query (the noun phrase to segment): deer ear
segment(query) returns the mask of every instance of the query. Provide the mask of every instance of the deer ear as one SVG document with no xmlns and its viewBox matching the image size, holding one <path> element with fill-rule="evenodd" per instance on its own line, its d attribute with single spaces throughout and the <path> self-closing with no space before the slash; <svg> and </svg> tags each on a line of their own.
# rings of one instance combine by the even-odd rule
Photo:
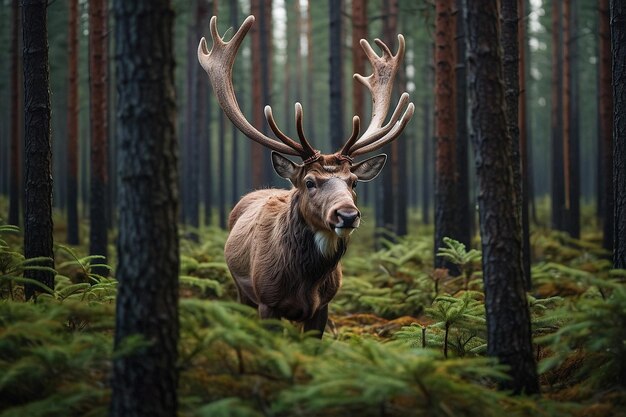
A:
<svg viewBox="0 0 626 417">
<path fill-rule="evenodd" d="M 351 167 L 351 172 L 357 176 L 359 180 L 365 182 L 370 181 L 377 177 L 380 172 L 384 166 L 387 158 L 386 154 L 382 154 L 375 156 L 358 163 Z"/>
<path fill-rule="evenodd" d="M 298 167 L 298 165 L 277 152 L 273 151 L 271 154 L 272 160 L 272 164 L 275 171 L 280 177 L 291 180 L 296 172 Z"/>
</svg>

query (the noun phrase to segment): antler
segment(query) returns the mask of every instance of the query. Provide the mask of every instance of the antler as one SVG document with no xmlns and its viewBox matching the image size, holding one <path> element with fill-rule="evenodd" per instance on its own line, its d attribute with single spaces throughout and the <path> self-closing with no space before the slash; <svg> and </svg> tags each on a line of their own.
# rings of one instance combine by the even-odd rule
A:
<svg viewBox="0 0 626 417">
<path fill-rule="evenodd" d="M 367 87 L 370 91 L 372 98 L 372 117 L 368 127 L 361 137 L 357 138 L 360 121 L 357 115 L 353 120 L 353 134 L 339 152 L 341 156 L 353 157 L 374 151 L 396 139 L 402 132 L 414 113 L 414 104 L 410 103 L 408 93 L 403 93 L 389 121 L 383 126 L 384 121 L 389 109 L 394 79 L 404 54 L 405 43 L 403 35 L 398 35 L 398 41 L 399 45 L 397 53 L 393 55 L 387 46 L 380 39 L 375 39 L 375 42 L 383 52 L 380 58 L 365 39 L 361 39 L 360 43 L 373 68 L 373 74 L 367 77 L 355 73 L 353 77 Z"/>
<path fill-rule="evenodd" d="M 220 106 L 226 115 L 237 128 L 249 138 L 262 145 L 279 153 L 299 156 L 306 161 L 319 156 L 319 152 L 313 149 L 305 137 L 302 128 L 302 106 L 296 102 L 296 123 L 301 145 L 288 137 L 277 127 L 270 106 L 265 106 L 265 116 L 271 129 L 282 143 L 275 140 L 265 135 L 254 127 L 247 121 L 238 104 L 232 82 L 232 69 L 237 53 L 242 42 L 255 20 L 254 16 L 248 16 L 239 29 L 228 42 L 224 42 L 217 30 L 216 16 L 213 16 L 210 21 L 210 29 L 213 45 L 210 51 L 207 50 L 206 38 L 202 37 L 198 47 L 198 60 L 207 73 Z"/>
</svg>

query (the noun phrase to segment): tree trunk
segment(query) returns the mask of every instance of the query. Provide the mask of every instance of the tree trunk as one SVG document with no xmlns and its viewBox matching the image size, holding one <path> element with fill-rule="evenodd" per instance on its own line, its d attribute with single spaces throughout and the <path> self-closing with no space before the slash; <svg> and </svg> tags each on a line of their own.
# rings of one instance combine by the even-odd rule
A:
<svg viewBox="0 0 626 417">
<path fill-rule="evenodd" d="M 529 141 L 530 124 L 527 115 L 527 98 L 526 81 L 527 77 L 526 30 L 527 26 L 526 19 L 526 0 L 517 0 L 520 19 L 518 21 L 519 70 L 519 86 L 518 111 L 520 162 L 521 188 L 521 213 L 522 235 L 522 252 L 524 271 L 525 290 L 530 290 L 532 286 L 531 265 L 530 228 L 529 217 L 529 188 L 530 180 L 529 157 L 528 149 Z"/>
<path fill-rule="evenodd" d="M 614 268 L 626 269 L 626 116 L 626 5 L 621 1 L 611 0 L 610 8 L 611 14 L 611 27 L 613 70 L 614 123 L 613 127 L 614 149 L 614 173 L 615 195 L 614 202 L 615 206 L 614 223 L 614 255 L 613 260 Z"/>
<path fill-rule="evenodd" d="M 551 220 L 552 228 L 559 230 L 563 230 L 564 209 L 563 146 L 563 86 L 562 81 L 563 73 L 562 46 L 563 48 L 562 29 L 562 2 L 557 1 L 553 1 L 552 6 L 552 118 L 552 136 L 551 175 L 552 181 L 551 200 Z"/>
<path fill-rule="evenodd" d="M 456 0 L 456 65 L 455 69 L 456 89 L 456 158 L 457 180 L 457 222 L 460 226 L 457 231 L 456 239 L 470 248 L 473 230 L 473 218 L 470 201 L 469 190 L 468 146 L 469 138 L 467 122 L 467 81 L 465 60 L 466 52 L 465 23 L 463 9 L 463 0 Z"/>
<path fill-rule="evenodd" d="M 329 0 L 329 23 L 330 27 L 329 44 L 330 63 L 329 68 L 330 99 L 329 110 L 330 136 L 331 147 L 333 151 L 341 149 L 344 141 L 344 132 L 343 125 L 344 117 L 343 106 L 344 102 L 343 95 L 343 63 L 342 14 L 343 0 Z"/>
<path fill-rule="evenodd" d="M 196 92 L 197 96 L 198 124 L 198 145 L 202 170 L 201 182 L 204 210 L 204 225 L 207 226 L 211 225 L 212 219 L 212 210 L 213 206 L 212 193 L 213 184 L 212 179 L 211 141 L 212 135 L 210 127 L 212 118 L 211 93 L 210 83 L 207 83 L 206 74 L 201 66 L 197 64 L 196 69 L 198 73 L 197 78 Z M 197 17 L 196 15 L 198 27 L 198 38 L 205 32 L 209 18 L 214 15 L 215 4 L 212 0 L 206 1 L 198 1 Z"/>
<path fill-rule="evenodd" d="M 599 135 L 601 143 L 601 165 L 603 169 L 602 176 L 602 187 L 599 191 L 603 196 L 603 248 L 609 251 L 613 250 L 614 211 L 613 178 L 613 107 L 611 61 L 611 51 L 609 5 L 609 0 L 599 0 L 599 66 L 598 70 L 599 82 L 599 124 L 600 130 Z"/>
<path fill-rule="evenodd" d="M 20 69 L 19 54 L 19 31 L 20 27 L 19 8 L 19 0 L 12 0 L 11 5 L 12 9 L 11 54 L 11 110 L 10 121 L 11 125 L 10 142 L 11 165 L 10 174 L 9 216 L 8 220 L 9 224 L 16 225 L 20 225 L 20 200 L 21 178 L 21 155 L 20 151 L 21 135 L 21 113 L 19 110 L 21 106 L 20 99 L 20 90 L 19 73 Z"/>
<path fill-rule="evenodd" d="M 90 198 L 90 254 L 108 257 L 107 219 L 108 185 L 108 96 L 107 92 L 108 82 L 108 19 L 107 11 L 109 3 L 105 0 L 90 0 L 89 7 L 89 64 L 90 86 L 91 153 Z M 108 270 L 104 268 L 96 268 L 92 272 L 105 276 L 108 275 Z"/>
<path fill-rule="evenodd" d="M 47 0 L 22 0 L 23 47 L 25 147 L 25 183 L 24 258 L 49 257 L 50 261 L 39 263 L 44 266 L 53 267 L 53 236 L 52 203 L 51 140 L 50 119 L 51 112 L 50 99 L 47 28 Z M 36 280 L 50 288 L 54 288 L 54 274 L 47 271 L 28 270 L 23 273 L 25 277 Z M 31 299 L 40 288 L 27 283 L 24 290 L 26 299 Z"/>
<path fill-rule="evenodd" d="M 218 149 L 218 185 L 219 199 L 218 197 L 219 205 L 218 209 L 219 219 L 219 227 L 225 230 L 227 229 L 226 194 L 226 173 L 225 169 L 226 151 L 225 147 L 226 137 L 226 127 L 225 116 L 223 112 L 220 112 L 219 118 Z"/>
<path fill-rule="evenodd" d="M 480 229 L 483 255 L 482 260 L 488 338 L 488 354 L 498 358 L 501 363 L 510 366 L 509 373 L 511 379 L 500 382 L 500 387 L 514 392 L 531 394 L 539 392 L 539 388 L 531 340 L 530 316 L 524 288 L 524 280 L 521 259 L 521 228 L 515 213 L 515 193 L 512 167 L 512 143 L 507 131 L 502 73 L 503 66 L 499 42 L 500 36 L 497 4 L 490 0 L 466 0 L 467 16 L 469 90 L 471 110 L 471 117 L 479 193 Z"/>
<path fill-rule="evenodd" d="M 366 55 L 360 45 L 360 39 L 368 39 L 368 33 L 367 6 L 367 0 L 352 0 L 351 6 L 352 10 L 352 69 L 354 74 L 365 74 Z M 364 95 L 365 91 L 363 87 L 355 83 L 353 86 L 353 113 L 360 117 L 361 121 L 365 120 L 366 104 L 366 99 Z M 362 204 L 368 204 L 370 184 L 364 183 L 359 191 L 359 198 Z"/>
<path fill-rule="evenodd" d="M 68 162 L 66 166 L 67 194 L 67 243 L 74 245 L 79 245 L 78 208 L 78 137 L 79 133 L 78 128 L 78 0 L 69 0 L 69 37 L 68 41 L 69 57 L 68 108 L 67 114 L 68 148 Z"/>
<path fill-rule="evenodd" d="M 307 12 L 306 34 L 307 44 L 307 94 L 306 92 L 307 100 L 307 116 L 306 129 L 308 137 L 314 138 L 316 130 L 315 127 L 315 119 L 314 115 L 315 111 L 314 96 L 314 80 L 313 51 L 314 49 L 312 20 L 311 11 L 311 0 L 307 0 L 306 12 Z"/>
<path fill-rule="evenodd" d="M 438 248 L 445 246 L 443 242 L 444 237 L 457 239 L 457 197 L 458 187 L 456 163 L 456 120 L 455 93 L 456 83 L 454 70 L 456 61 L 454 55 L 454 43 L 455 25 L 452 10 L 453 0 L 441 0 L 436 2 L 435 67 L 436 157 L 435 172 L 435 234 L 434 249 L 436 254 Z M 435 268 L 441 268 L 456 269 L 452 264 L 440 257 L 435 256 Z"/>
<path fill-rule="evenodd" d="M 119 281 L 116 316 L 115 350 L 122 348 L 127 338 L 140 336 L 150 344 L 141 349 L 118 356 L 113 362 L 111 416 L 120 417 L 126 416 L 175 417 L 177 410 L 177 393 L 178 291 L 179 255 L 177 220 L 178 194 L 177 149 L 175 121 L 176 105 L 174 93 L 174 61 L 172 37 L 174 15 L 168 0 L 115 0 L 116 78 L 118 97 L 117 113 L 119 142 L 119 224 L 117 277 Z"/>
<path fill-rule="evenodd" d="M 574 0 L 568 0 L 569 15 L 568 30 L 566 34 L 566 45 L 568 53 L 568 70 L 565 76 L 564 82 L 568 82 L 568 112 L 564 115 L 568 120 L 569 129 L 566 142 L 567 146 L 567 151 L 566 155 L 567 167 L 565 174 L 566 178 L 567 208 L 568 212 L 566 230 L 574 238 L 580 238 L 580 159 L 579 150 L 580 146 L 579 117 L 579 79 L 578 56 L 578 2 Z"/>
<path fill-rule="evenodd" d="M 517 0 L 501 0 L 502 30 L 503 66 L 506 112 L 507 132 L 511 140 L 511 147 L 514 199 L 514 212 L 519 230 L 523 230 L 522 223 L 522 187 L 520 147 L 519 110 L 520 87 L 519 56 L 519 36 L 518 31 L 519 17 Z M 526 272 L 530 270 L 529 258 L 523 255 L 524 245 L 522 244 L 521 260 L 524 279 L 524 288 L 528 288 L 530 274 Z"/>
<path fill-rule="evenodd" d="M 232 178 L 231 195 L 231 207 L 235 205 L 239 199 L 240 195 L 239 180 L 239 132 L 234 123 L 231 127 L 231 138 L 232 142 L 231 165 Z M 236 34 L 240 24 L 239 20 L 238 5 L 238 0 L 229 0 L 229 6 L 231 25 Z M 233 85 L 240 85 L 239 80 L 239 72 L 235 69 L 233 72 Z"/>
<path fill-rule="evenodd" d="M 432 184 L 430 172 L 431 162 L 433 158 L 433 151 L 431 146 L 433 142 L 433 137 L 431 129 L 433 114 L 429 95 L 424 94 L 422 101 L 423 133 L 422 166 L 422 222 L 426 225 L 430 224 L 430 201 L 432 193 L 431 189 Z M 429 42 L 425 49 L 425 54 L 423 74 L 424 86 L 432 86 L 432 63 L 433 57 L 432 50 L 432 46 Z"/>
<path fill-rule="evenodd" d="M 261 19 L 263 0 L 251 2 L 251 8 L 250 13 L 257 18 L 256 22 L 251 29 L 252 47 L 251 52 L 252 68 L 257 69 L 252 71 L 252 103 L 253 125 L 262 132 L 264 132 L 265 121 L 263 113 L 264 106 L 268 104 L 263 102 L 263 84 L 264 80 L 263 61 L 262 55 L 268 52 L 262 48 L 264 43 L 261 38 L 264 33 L 261 27 L 265 18 Z M 259 190 L 265 183 L 264 162 L 265 154 L 264 149 L 260 144 L 254 143 L 250 143 L 250 158 L 252 181 L 252 187 Z"/>
</svg>

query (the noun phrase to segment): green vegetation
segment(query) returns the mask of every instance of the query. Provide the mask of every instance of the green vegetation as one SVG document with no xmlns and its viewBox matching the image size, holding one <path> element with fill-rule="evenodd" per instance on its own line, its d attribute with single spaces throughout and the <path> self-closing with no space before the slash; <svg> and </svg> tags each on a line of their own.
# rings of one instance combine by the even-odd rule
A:
<svg viewBox="0 0 626 417">
<path fill-rule="evenodd" d="M 480 275 L 480 254 L 451 240 L 437 253 L 459 266 L 460 277 L 432 268 L 431 235 L 425 234 L 387 243 L 376 253 L 356 241 L 344 261 L 344 286 L 331 306 L 329 329 L 321 343 L 286 321 L 259 321 L 254 310 L 235 303 L 235 291 L 222 256 L 225 233 L 214 229 L 200 231 L 201 243 L 182 241 L 179 367 L 180 416 L 409 416 L 618 416 L 626 402 L 626 271 L 610 270 L 601 250 L 589 240 L 574 241 L 561 234 L 537 230 L 533 234 L 534 251 L 539 261 L 533 266 L 534 290 L 529 297 L 543 392 L 542 398 L 510 397 L 494 389 L 496 380 L 506 377 L 502 368 L 484 356 L 486 341 L 484 306 Z M 99 259 L 80 255 L 82 248 L 56 247 L 57 274 L 54 289 L 43 288 L 35 304 L 23 302 L 22 271 L 31 267 L 20 253 L 20 232 L 12 226 L 0 227 L 0 416 L 105 416 L 108 412 L 111 357 L 146 348 L 147 340 L 129 339 L 120 352 L 112 352 L 116 281 L 90 272 Z"/>
</svg>

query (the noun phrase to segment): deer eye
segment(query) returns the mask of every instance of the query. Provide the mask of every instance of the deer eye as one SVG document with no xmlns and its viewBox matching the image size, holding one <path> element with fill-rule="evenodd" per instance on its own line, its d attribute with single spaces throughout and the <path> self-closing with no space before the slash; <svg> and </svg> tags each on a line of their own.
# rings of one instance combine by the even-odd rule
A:
<svg viewBox="0 0 626 417">
<path fill-rule="evenodd" d="M 357 187 L 357 182 L 359 182 L 355 180 L 352 184 L 352 189 L 356 189 Z"/>
<path fill-rule="evenodd" d="M 305 184 L 308 189 L 316 188 L 315 187 L 315 182 L 312 180 L 306 180 Z"/>
</svg>

